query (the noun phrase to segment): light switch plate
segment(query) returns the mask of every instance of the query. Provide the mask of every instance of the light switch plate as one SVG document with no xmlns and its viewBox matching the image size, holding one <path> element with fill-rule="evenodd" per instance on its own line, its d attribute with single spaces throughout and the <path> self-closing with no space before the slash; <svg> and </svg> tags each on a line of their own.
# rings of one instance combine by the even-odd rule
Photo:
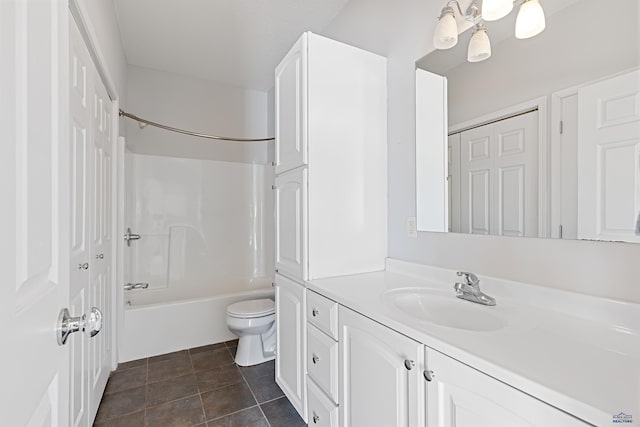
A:
<svg viewBox="0 0 640 427">
<path fill-rule="evenodd" d="M 417 238 L 417 222 L 416 217 L 408 217 L 407 220 L 407 236 L 411 238 Z"/>
</svg>

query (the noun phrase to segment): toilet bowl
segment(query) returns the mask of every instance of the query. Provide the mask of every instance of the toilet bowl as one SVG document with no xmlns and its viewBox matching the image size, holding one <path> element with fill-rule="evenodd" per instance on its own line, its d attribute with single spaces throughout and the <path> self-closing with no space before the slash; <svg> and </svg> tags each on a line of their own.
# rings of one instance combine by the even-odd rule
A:
<svg viewBox="0 0 640 427">
<path fill-rule="evenodd" d="M 250 366 L 273 360 L 275 356 L 276 335 L 275 326 L 275 305 L 272 299 L 258 299 L 238 302 L 227 306 L 227 324 L 230 331 L 239 337 L 235 361 L 240 366 Z"/>
</svg>

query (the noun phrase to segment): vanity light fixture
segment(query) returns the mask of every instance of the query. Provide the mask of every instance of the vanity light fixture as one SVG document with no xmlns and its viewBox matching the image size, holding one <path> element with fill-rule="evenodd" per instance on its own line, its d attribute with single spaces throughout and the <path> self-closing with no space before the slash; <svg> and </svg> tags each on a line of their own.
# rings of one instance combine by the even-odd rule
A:
<svg viewBox="0 0 640 427">
<path fill-rule="evenodd" d="M 468 62 L 478 62 L 487 59 L 491 56 L 491 47 L 487 29 L 483 22 L 499 19 L 509 14 L 513 8 L 515 0 L 483 0 L 482 13 L 473 1 L 463 14 L 458 0 L 449 0 L 441 12 L 434 33 L 434 47 L 438 49 L 448 49 L 456 45 L 458 40 L 458 28 L 455 18 L 454 4 L 460 14 L 465 20 L 474 24 L 474 30 L 468 47 L 467 58 Z M 523 0 L 517 16 L 515 32 L 517 38 L 522 39 L 533 37 L 543 31 L 545 27 L 545 16 L 539 0 Z"/>
<path fill-rule="evenodd" d="M 491 55 L 491 46 L 486 27 L 481 23 L 476 25 L 468 46 L 468 51 L 467 58 L 468 62 L 479 62 L 489 58 Z"/>
<path fill-rule="evenodd" d="M 482 5 L 482 16 L 485 21 L 494 21 L 502 18 L 509 14 L 513 8 L 514 0 L 483 0 Z"/>
<path fill-rule="evenodd" d="M 456 45 L 458 40 L 458 28 L 455 19 L 454 8 L 447 6 L 442 10 L 434 35 L 434 46 L 438 49 L 448 49 Z"/>
<path fill-rule="evenodd" d="M 531 38 L 540 33 L 544 30 L 546 25 L 544 12 L 538 0 L 525 0 L 520 7 L 516 20 L 515 33 L 516 38 L 521 39 Z"/>
</svg>

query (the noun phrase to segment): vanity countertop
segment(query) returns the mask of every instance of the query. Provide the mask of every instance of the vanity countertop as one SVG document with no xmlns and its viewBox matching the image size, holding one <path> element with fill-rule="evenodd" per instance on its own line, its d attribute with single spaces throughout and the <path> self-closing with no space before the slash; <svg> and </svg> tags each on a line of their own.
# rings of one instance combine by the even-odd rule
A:
<svg viewBox="0 0 640 427">
<path fill-rule="evenodd" d="M 505 322 L 505 328 L 492 331 L 472 331 L 448 327 L 425 321 L 419 321 L 390 304 L 384 293 L 401 288 L 429 288 L 462 304 L 475 304 L 455 298 L 453 287 L 456 272 L 390 260 L 385 271 L 309 281 L 307 287 L 345 306 L 543 401 L 595 425 L 612 425 L 613 416 L 622 412 L 634 416 L 634 425 L 640 421 L 640 305 L 609 300 L 557 290 L 481 277 L 481 289 L 498 300 L 496 307 L 480 306 Z"/>
</svg>

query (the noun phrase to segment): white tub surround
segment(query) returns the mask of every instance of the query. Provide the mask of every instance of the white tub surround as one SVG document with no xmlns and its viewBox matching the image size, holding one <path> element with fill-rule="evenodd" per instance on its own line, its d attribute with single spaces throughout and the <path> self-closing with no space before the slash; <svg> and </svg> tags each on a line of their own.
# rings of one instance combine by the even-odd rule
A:
<svg viewBox="0 0 640 427">
<path fill-rule="evenodd" d="M 593 425 L 611 425 L 613 416 L 622 413 L 633 416 L 636 423 L 640 413 L 640 305 L 594 297 L 480 276 L 482 291 L 497 299 L 496 307 L 483 306 L 455 298 L 453 284 L 461 279 L 452 271 L 388 259 L 386 271 L 331 278 L 306 282 L 308 288 L 427 346 L 427 353 L 433 349 Z M 500 330 L 472 331 L 442 326 L 431 322 L 419 321 L 390 304 L 384 293 L 400 288 L 426 289 L 440 296 L 450 296 L 452 303 L 470 304 L 469 308 L 486 311 L 506 325 Z"/>
</svg>

